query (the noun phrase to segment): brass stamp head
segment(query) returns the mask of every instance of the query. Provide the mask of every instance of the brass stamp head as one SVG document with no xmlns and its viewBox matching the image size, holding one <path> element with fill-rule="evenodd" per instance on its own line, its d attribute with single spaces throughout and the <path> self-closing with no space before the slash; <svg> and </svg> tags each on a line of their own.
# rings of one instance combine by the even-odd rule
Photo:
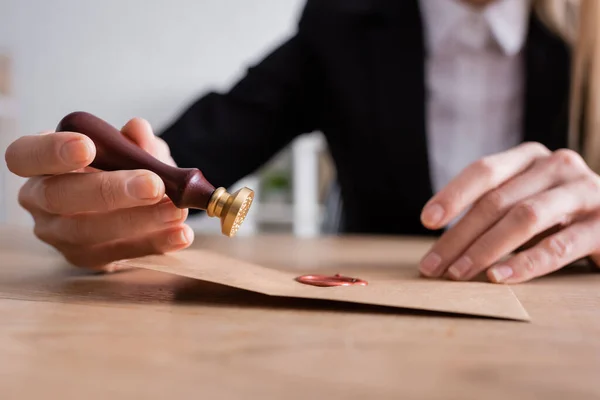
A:
<svg viewBox="0 0 600 400">
<path fill-rule="evenodd" d="M 221 223 L 222 233 L 227 236 L 232 237 L 237 233 L 246 216 L 254 198 L 254 192 L 248 188 L 243 188 L 230 195 L 224 188 L 220 187 L 215 190 L 211 197 L 206 211 L 209 217 L 217 217 L 221 219 Z"/>
</svg>

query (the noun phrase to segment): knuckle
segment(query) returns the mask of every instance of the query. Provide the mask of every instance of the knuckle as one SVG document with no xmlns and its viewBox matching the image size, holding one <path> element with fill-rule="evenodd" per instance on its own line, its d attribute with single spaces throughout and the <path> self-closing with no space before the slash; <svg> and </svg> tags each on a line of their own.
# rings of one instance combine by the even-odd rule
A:
<svg viewBox="0 0 600 400">
<path fill-rule="evenodd" d="M 545 155 L 547 155 L 551 153 L 551 152 L 547 147 L 542 144 L 538 142 L 526 142 L 521 145 L 525 150 L 526 150 L 534 154 Z"/>
<path fill-rule="evenodd" d="M 588 178 L 583 180 L 583 183 L 585 187 L 586 191 L 594 195 L 600 195 L 600 178 L 596 175 L 594 174 Z"/>
<path fill-rule="evenodd" d="M 560 236 L 555 236 L 550 238 L 547 245 L 548 253 L 554 258 L 560 260 L 568 257 L 571 253 L 573 248 L 574 238 L 570 237 L 566 237 L 564 234 Z"/>
<path fill-rule="evenodd" d="M 515 206 L 514 211 L 514 215 L 517 221 L 526 223 L 529 225 L 535 225 L 539 222 L 541 218 L 540 211 L 540 207 L 534 202 L 530 201 L 526 201 L 520 203 Z"/>
<path fill-rule="evenodd" d="M 506 197 L 500 190 L 496 189 L 491 191 L 483 197 L 480 203 L 480 208 L 484 211 L 486 215 L 496 216 L 502 212 L 507 206 L 507 202 Z"/>
<path fill-rule="evenodd" d="M 163 154 L 169 156 L 171 155 L 170 148 L 168 145 L 162 138 L 156 137 L 156 141 L 157 145 L 160 149 Z"/>
<path fill-rule="evenodd" d="M 473 169 L 477 174 L 482 175 L 489 180 L 493 179 L 493 178 L 496 173 L 496 164 L 491 156 L 489 156 L 480 159 L 472 164 Z"/>
<path fill-rule="evenodd" d="M 554 152 L 552 156 L 552 160 L 559 165 L 568 167 L 572 168 L 574 167 L 581 168 L 587 166 L 581 155 L 574 151 L 569 149 L 559 149 Z"/>
<path fill-rule="evenodd" d="M 99 186 L 100 196 L 104 204 L 110 209 L 116 208 L 118 201 L 117 185 L 114 182 L 108 175 L 104 174 L 99 174 Z"/>
<path fill-rule="evenodd" d="M 45 225 L 37 224 L 33 227 L 33 232 L 36 238 L 46 243 L 52 243 L 53 241 L 54 235 L 52 235 L 50 231 L 47 229 Z"/>
<path fill-rule="evenodd" d="M 19 190 L 17 199 L 19 205 L 25 209 L 29 210 L 33 209 L 33 203 L 31 199 L 31 194 L 33 179 L 29 179 Z"/>
<path fill-rule="evenodd" d="M 62 186 L 56 183 L 50 178 L 42 178 L 37 183 L 37 199 L 42 209 L 51 213 L 59 213 L 61 209 L 62 197 Z"/>
<path fill-rule="evenodd" d="M 57 221 L 57 217 L 49 216 L 39 216 L 34 217 L 35 223 L 33 231 L 35 236 L 42 241 L 49 244 L 54 247 L 58 249 L 63 245 L 67 244 L 67 241 L 60 231 L 57 227 L 56 223 Z"/>
<path fill-rule="evenodd" d="M 536 269 L 536 267 L 538 263 L 535 258 L 531 252 L 523 252 L 525 253 L 521 253 L 521 257 L 520 263 L 524 268 L 525 271 L 530 274 L 534 273 Z"/>
<path fill-rule="evenodd" d="M 45 243 L 59 250 L 60 251 L 62 246 L 66 244 L 63 238 L 59 236 L 55 230 L 45 221 L 34 225 L 33 232 L 36 238 Z"/>
</svg>

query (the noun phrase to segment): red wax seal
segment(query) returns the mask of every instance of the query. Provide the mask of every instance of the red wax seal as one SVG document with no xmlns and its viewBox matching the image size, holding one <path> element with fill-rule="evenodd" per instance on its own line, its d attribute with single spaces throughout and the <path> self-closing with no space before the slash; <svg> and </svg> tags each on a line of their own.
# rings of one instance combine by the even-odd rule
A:
<svg viewBox="0 0 600 400">
<path fill-rule="evenodd" d="M 367 281 L 355 278 L 350 277 L 346 277 L 338 274 L 332 276 L 324 275 L 307 275 L 301 276 L 296 278 L 296 282 L 297 281 L 304 284 L 322 287 L 345 286 L 350 286 L 355 285 L 364 286 L 369 285 Z"/>
</svg>

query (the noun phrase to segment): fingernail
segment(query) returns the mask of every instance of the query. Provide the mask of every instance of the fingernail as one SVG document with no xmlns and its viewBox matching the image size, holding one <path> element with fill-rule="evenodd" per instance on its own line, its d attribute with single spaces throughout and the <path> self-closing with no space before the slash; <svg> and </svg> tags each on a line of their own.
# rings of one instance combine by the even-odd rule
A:
<svg viewBox="0 0 600 400">
<path fill-rule="evenodd" d="M 83 139 L 74 139 L 62 145 L 60 149 L 59 154 L 63 161 L 68 165 L 80 165 L 85 162 L 89 160 L 92 156 L 95 150 L 92 143 L 90 141 Z"/>
<path fill-rule="evenodd" d="M 493 282 L 499 283 L 504 281 L 509 278 L 513 275 L 513 269 L 509 266 L 498 266 L 490 269 L 490 276 Z"/>
<path fill-rule="evenodd" d="M 127 269 L 127 267 L 122 265 L 111 263 L 113 264 L 107 265 L 109 266 L 104 267 L 104 272 L 107 273 L 113 273 L 121 271 L 125 269 Z M 120 260 L 122 262 L 127 260 Z"/>
<path fill-rule="evenodd" d="M 453 279 L 459 279 L 463 276 L 469 271 L 473 264 L 470 258 L 466 256 L 463 256 L 451 266 L 448 270 L 448 272 Z"/>
<path fill-rule="evenodd" d="M 427 276 L 431 276 L 436 270 L 441 263 L 441 258 L 438 254 L 431 252 L 421 261 L 420 266 L 420 271 Z"/>
<path fill-rule="evenodd" d="M 174 245 L 183 245 L 189 243 L 190 239 L 187 237 L 187 233 L 185 229 L 182 229 L 170 235 L 169 240 L 170 243 Z"/>
<path fill-rule="evenodd" d="M 183 210 L 176 208 L 173 204 L 169 203 L 166 203 L 159 205 L 159 211 L 160 217 L 164 223 L 173 222 L 179 220 L 183 217 Z"/>
<path fill-rule="evenodd" d="M 422 215 L 422 219 L 424 224 L 432 226 L 432 225 L 436 225 L 441 221 L 444 216 L 444 210 L 441 205 L 435 203 L 429 205 L 424 208 Z"/>
<path fill-rule="evenodd" d="M 132 178 L 127 182 L 127 192 L 133 197 L 138 199 L 145 200 L 153 199 L 159 196 L 160 189 L 161 183 L 160 179 L 156 176 L 152 174 L 142 174 L 144 175 L 139 175 Z"/>
</svg>

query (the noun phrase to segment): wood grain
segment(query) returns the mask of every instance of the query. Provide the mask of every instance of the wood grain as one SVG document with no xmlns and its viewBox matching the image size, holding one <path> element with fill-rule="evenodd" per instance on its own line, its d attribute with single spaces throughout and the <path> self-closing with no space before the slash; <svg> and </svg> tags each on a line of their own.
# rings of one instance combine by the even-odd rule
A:
<svg viewBox="0 0 600 400">
<path fill-rule="evenodd" d="M 293 299 L 284 300 L 152 271 L 137 270 L 102 276 L 69 268 L 52 250 L 36 242 L 28 232 L 0 230 L 0 397 L 8 399 L 162 399 L 166 398 L 247 399 L 261 398 L 428 399 L 600 399 L 600 276 L 582 268 L 574 268 L 512 288 L 531 315 L 532 323 L 451 316 L 442 314 Z M 426 241 L 408 238 L 353 237 L 300 240 L 287 237 L 236 238 L 199 237 L 195 246 L 260 264 L 294 271 L 319 270 L 333 272 L 341 267 L 359 272 L 368 266 L 372 274 L 383 273 L 400 265 L 414 265 L 430 244 Z"/>
</svg>

